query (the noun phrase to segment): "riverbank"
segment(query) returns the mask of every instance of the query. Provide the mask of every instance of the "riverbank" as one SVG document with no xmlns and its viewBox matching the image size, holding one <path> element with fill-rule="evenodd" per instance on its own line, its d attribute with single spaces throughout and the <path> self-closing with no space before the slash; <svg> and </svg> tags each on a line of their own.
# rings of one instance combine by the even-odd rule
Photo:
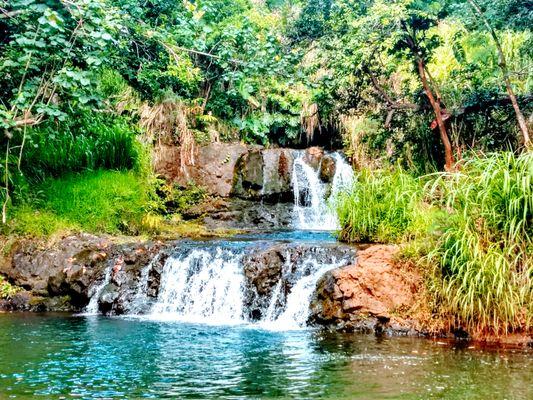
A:
<svg viewBox="0 0 533 400">
<path fill-rule="evenodd" d="M 341 195 L 338 205 L 338 212 L 342 227 L 340 237 L 346 241 L 356 243 L 362 241 L 401 244 L 400 258 L 406 263 L 416 265 L 424 280 L 427 293 L 429 312 L 459 334 L 463 332 L 482 337 L 505 336 L 509 334 L 531 332 L 533 313 L 533 227 L 532 223 L 533 197 L 533 153 L 526 152 L 521 154 L 501 153 L 465 157 L 460 170 L 417 177 L 400 168 L 372 170 L 363 170 L 358 173 L 352 190 Z"/>
</svg>

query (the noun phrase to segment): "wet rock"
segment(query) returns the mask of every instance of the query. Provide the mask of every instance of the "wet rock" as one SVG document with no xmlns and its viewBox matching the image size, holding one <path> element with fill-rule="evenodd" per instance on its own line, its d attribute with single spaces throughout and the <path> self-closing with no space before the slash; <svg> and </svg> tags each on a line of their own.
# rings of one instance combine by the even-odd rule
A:
<svg viewBox="0 0 533 400">
<path fill-rule="evenodd" d="M 276 299 L 281 304 L 275 304 L 274 308 L 281 312 L 283 308 L 286 297 L 299 279 L 312 273 L 312 267 L 309 263 L 315 261 L 320 265 L 339 263 L 347 265 L 354 261 L 355 255 L 354 248 L 339 244 L 323 244 L 319 246 L 308 244 L 299 244 L 289 243 L 260 248 L 245 257 L 243 261 L 243 269 L 246 281 L 246 286 L 244 292 L 244 305 L 248 312 L 248 317 L 257 320 L 265 316 L 273 299 L 274 292 L 278 291 Z"/>
<path fill-rule="evenodd" d="M 64 238 L 54 243 L 47 244 L 35 241 L 23 241 L 14 252 L 11 262 L 2 264 L 0 272 L 7 277 L 10 282 L 27 290 L 15 296 L 3 307 L 21 310 L 42 311 L 80 311 L 88 304 L 91 288 L 103 280 L 107 269 L 112 268 L 112 283 L 122 293 L 111 300 L 111 287 L 107 291 L 107 297 L 103 300 L 104 304 L 112 303 L 114 308 L 119 309 L 118 303 L 123 293 L 130 295 L 141 268 L 149 263 L 152 258 L 158 253 L 163 244 L 149 242 L 145 244 L 117 244 L 106 238 L 85 234 L 81 234 Z M 121 290 L 130 286 L 131 290 Z"/>
<path fill-rule="evenodd" d="M 141 247 L 134 249 L 127 247 L 122 249 L 124 256 L 118 260 L 123 262 L 118 264 L 113 269 L 111 275 L 110 283 L 105 286 L 101 292 L 98 299 L 98 307 L 100 312 L 106 315 L 117 315 L 147 311 L 157 296 L 160 283 L 160 273 L 165 260 L 168 256 L 165 245 L 162 249 L 158 246 L 152 247 Z M 155 286 L 156 290 L 152 290 Z"/>
<path fill-rule="evenodd" d="M 328 183 L 332 183 L 336 170 L 336 163 L 333 157 L 329 155 L 325 155 L 322 159 L 320 165 L 320 178 L 323 182 Z"/>
<path fill-rule="evenodd" d="M 108 314 L 111 310 L 115 301 L 119 298 L 119 287 L 112 283 L 105 285 L 99 297 L 99 311 L 104 314 Z"/>
<path fill-rule="evenodd" d="M 105 267 L 106 250 L 110 243 L 107 239 L 102 238 L 87 234 L 82 234 L 65 238 L 50 246 L 45 246 L 41 243 L 30 241 L 23 242 L 13 256 L 12 262 L 2 266 L 1 273 L 5 274 L 13 284 L 24 288 L 37 295 L 53 296 L 70 295 L 74 304 L 83 303 L 87 296 L 88 288 Z"/>
<path fill-rule="evenodd" d="M 318 283 L 316 292 L 310 306 L 311 310 L 310 322 L 316 324 L 323 325 L 344 331 L 359 331 L 363 332 L 416 334 L 416 323 L 409 319 L 408 312 L 415 302 L 418 289 L 422 283 L 420 277 L 413 270 L 408 273 L 396 266 L 392 259 L 397 250 L 396 246 L 375 245 L 359 252 L 357 262 L 353 265 L 336 269 L 326 273 Z"/>
<path fill-rule="evenodd" d="M 233 184 L 232 195 L 247 199 L 260 199 L 264 181 L 263 170 L 263 156 L 261 150 L 257 149 L 241 155 L 235 166 Z"/>
<path fill-rule="evenodd" d="M 202 220 L 208 229 L 225 229 L 262 230 L 283 229 L 290 228 L 292 223 L 293 203 L 270 203 L 237 199 L 232 199 L 225 202 L 224 206 L 205 214 Z"/>
<path fill-rule="evenodd" d="M 304 160 L 305 162 L 316 170 L 318 170 L 319 167 L 322 159 L 324 155 L 324 151 L 322 148 L 318 147 L 310 147 L 305 150 Z"/>
<path fill-rule="evenodd" d="M 193 183 L 204 188 L 213 196 L 226 198 L 232 196 L 244 199 L 262 199 L 270 202 L 293 201 L 291 176 L 295 150 L 279 148 L 265 149 L 260 146 L 253 146 L 236 143 L 213 143 L 206 146 L 201 146 L 196 149 L 194 165 L 188 165 L 181 169 L 179 159 L 179 148 L 166 145 L 157 146 L 154 157 L 154 167 L 156 172 L 167 179 L 184 186 Z M 306 151 L 306 158 L 314 168 L 318 168 L 320 161 L 323 156 L 323 150 L 319 148 L 311 148 Z"/>
</svg>

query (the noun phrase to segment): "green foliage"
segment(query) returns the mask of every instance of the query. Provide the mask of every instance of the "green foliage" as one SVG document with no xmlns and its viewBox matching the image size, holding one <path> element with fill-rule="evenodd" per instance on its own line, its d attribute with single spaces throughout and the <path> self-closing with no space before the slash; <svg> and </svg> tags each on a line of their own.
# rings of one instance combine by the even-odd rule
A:
<svg viewBox="0 0 533 400">
<path fill-rule="evenodd" d="M 443 315 L 455 326 L 464 326 L 468 331 L 502 333 L 530 329 L 532 321 L 533 303 L 533 152 L 518 155 L 509 152 L 489 154 L 483 157 L 474 156 L 468 159 L 457 173 L 439 173 L 416 179 L 400 170 L 391 171 L 361 172 L 351 192 L 341 195 L 338 204 L 342 239 L 351 241 L 405 242 L 410 256 L 423 264 L 428 272 L 430 288 Z"/>
<path fill-rule="evenodd" d="M 117 11 L 104 0 L 79 0 L 74 3 L 56 1 L 12 0 L 8 2 L 2 1 L 0 5 L 15 16 L 3 21 L 5 36 L 0 52 L 0 96 L 3 100 L 0 106 L 0 127 L 9 128 L 28 118 L 37 121 L 47 118 L 56 118 L 64 120 L 73 107 L 82 107 L 96 103 L 99 99 L 93 94 L 98 78 L 98 67 L 113 54 L 114 44 L 114 36 L 120 28 Z"/>
<path fill-rule="evenodd" d="M 353 242 L 395 242 L 403 240 L 411 227 L 415 217 L 415 209 L 420 196 L 420 184 L 418 180 L 400 169 L 391 172 L 384 170 L 378 171 L 364 170 L 358 173 L 352 190 L 346 193 L 341 194 L 338 200 L 337 210 L 342 229 L 340 233 L 341 240 Z"/>
<path fill-rule="evenodd" d="M 20 288 L 12 285 L 8 282 L 6 281 L 4 277 L 0 275 L 0 300 L 6 299 L 8 300 L 12 298 L 15 294 L 21 290 Z"/>
<path fill-rule="evenodd" d="M 80 113 L 77 118 L 61 124 L 57 124 L 50 122 L 29 130 L 26 145 L 27 149 L 22 164 L 23 172 L 34 180 L 38 178 L 43 179 L 49 176 L 57 177 L 67 173 L 77 172 L 85 170 L 108 169 L 131 169 L 137 166 L 138 160 L 142 149 L 135 137 L 134 127 L 122 118 L 107 118 L 98 114 Z"/>
<path fill-rule="evenodd" d="M 163 181 L 159 181 L 156 190 L 156 192 L 163 204 L 164 213 L 173 214 L 175 213 L 180 214 L 191 207 L 199 204 L 203 201 L 207 199 L 208 195 L 207 191 L 204 188 L 196 186 L 193 182 L 185 187 L 171 183 L 167 183 Z"/>
<path fill-rule="evenodd" d="M 49 179 L 42 183 L 34 192 L 35 199 L 30 198 L 28 202 L 20 204 L 15 208 L 12 221 L 4 229 L 4 233 L 37 236 L 46 236 L 62 230 L 73 230 L 97 233 L 111 233 L 138 234 L 150 231 L 150 227 L 145 225 L 145 217 L 158 208 L 156 197 L 152 190 L 153 186 L 149 180 L 133 172 L 103 171 L 96 171 L 69 175 L 59 179 Z"/>
<path fill-rule="evenodd" d="M 393 1 L 374 0 L 359 2 L 339 0 L 333 2 L 327 22 L 321 36 L 311 44 L 307 73 L 319 107 L 322 121 L 338 121 L 347 116 L 360 116 L 380 122 L 380 128 L 367 131 L 361 140 L 367 143 L 381 155 L 411 167 L 407 161 L 411 159 L 419 170 L 428 170 L 427 164 L 442 167 L 443 150 L 437 132 L 431 130 L 430 125 L 435 116 L 424 93 L 415 63 L 419 57 L 425 61 L 430 84 L 436 97 L 440 97 L 441 105 L 450 116 L 446 123 L 456 153 L 474 148 L 489 151 L 516 149 L 519 145 L 519 133 L 516 120 L 504 84 L 494 41 L 466 1 L 423 1 L 409 0 Z M 531 31 L 526 25 L 528 8 L 516 1 L 505 0 L 492 2 L 480 0 L 500 39 L 509 69 L 511 82 L 525 115 L 531 114 L 531 74 L 527 72 L 531 64 Z M 341 132 L 345 128 L 341 122 L 336 125 Z M 520 12 L 512 16 L 511 9 Z"/>
<path fill-rule="evenodd" d="M 430 192 L 438 195 L 444 206 L 454 211 L 443 228 L 443 235 L 437 240 L 435 248 L 429 254 L 430 263 L 436 262 L 439 267 L 436 272 L 439 279 L 434 283 L 434 288 L 446 306 L 445 311 L 456 316 L 459 321 L 479 331 L 491 330 L 497 333 L 503 333 L 531 326 L 533 293 L 533 152 L 517 156 L 511 153 L 503 153 L 468 160 L 460 173 L 449 175 L 441 174 L 431 183 Z"/>
</svg>

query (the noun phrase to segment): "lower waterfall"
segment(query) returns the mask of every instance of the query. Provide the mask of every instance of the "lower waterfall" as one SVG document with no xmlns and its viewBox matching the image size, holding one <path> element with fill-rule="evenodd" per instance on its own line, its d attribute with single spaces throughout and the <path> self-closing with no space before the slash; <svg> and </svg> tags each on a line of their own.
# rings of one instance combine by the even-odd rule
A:
<svg viewBox="0 0 533 400">
<path fill-rule="evenodd" d="M 160 253 L 151 262 L 138 271 L 107 269 L 104 280 L 94 285 L 87 313 L 94 314 L 99 310 L 107 314 L 124 314 L 134 318 L 220 325 L 251 324 L 273 330 L 290 330 L 305 327 L 309 314 L 309 305 L 317 283 L 326 271 L 352 263 L 355 255 L 354 250 L 348 246 L 313 243 L 288 243 L 284 241 L 247 240 L 184 243 L 184 247 L 174 248 L 163 261 Z M 119 287 L 120 282 L 127 282 L 128 286 Z M 118 292 L 114 296 L 112 290 Z"/>
<path fill-rule="evenodd" d="M 157 301 L 150 311 L 151 317 L 175 319 L 191 322 L 201 322 L 219 324 L 229 324 L 242 322 L 243 307 L 242 294 L 243 276 L 240 261 L 242 257 L 242 251 L 234 251 L 217 246 L 213 248 L 195 249 L 169 258 L 164 265 Z"/>
</svg>

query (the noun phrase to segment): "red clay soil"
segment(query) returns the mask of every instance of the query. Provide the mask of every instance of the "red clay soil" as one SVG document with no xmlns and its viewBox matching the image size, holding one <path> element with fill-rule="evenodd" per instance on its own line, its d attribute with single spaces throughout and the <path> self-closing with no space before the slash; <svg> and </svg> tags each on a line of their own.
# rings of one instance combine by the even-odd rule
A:
<svg viewBox="0 0 533 400">
<path fill-rule="evenodd" d="M 398 261 L 398 246 L 377 244 L 367 246 L 358 252 L 358 257 L 355 264 L 328 272 L 318 284 L 316 296 L 311 305 L 312 319 L 316 322 L 348 331 L 387 331 L 394 333 L 414 335 L 421 334 L 454 337 L 449 329 L 445 329 L 446 323 L 431 312 L 423 278 L 418 270 L 409 263 Z M 533 338 L 525 333 L 501 336 L 471 336 L 478 345 L 522 347 L 533 344 Z"/>
</svg>

